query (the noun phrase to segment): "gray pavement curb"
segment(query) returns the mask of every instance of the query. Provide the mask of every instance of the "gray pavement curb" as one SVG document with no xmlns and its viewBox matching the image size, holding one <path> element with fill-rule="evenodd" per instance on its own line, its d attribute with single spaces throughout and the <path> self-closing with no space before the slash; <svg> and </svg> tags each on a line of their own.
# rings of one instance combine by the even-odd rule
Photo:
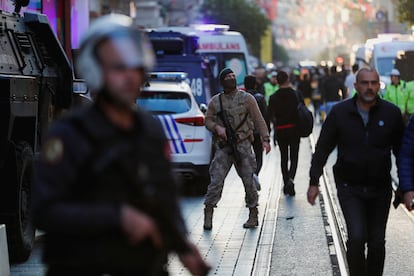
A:
<svg viewBox="0 0 414 276">
<path fill-rule="evenodd" d="M 7 241 L 6 232 L 6 228 L 4 224 L 0 224 L 0 275 L 5 276 L 9 276 L 10 274 L 10 269 L 8 251 Z"/>
</svg>

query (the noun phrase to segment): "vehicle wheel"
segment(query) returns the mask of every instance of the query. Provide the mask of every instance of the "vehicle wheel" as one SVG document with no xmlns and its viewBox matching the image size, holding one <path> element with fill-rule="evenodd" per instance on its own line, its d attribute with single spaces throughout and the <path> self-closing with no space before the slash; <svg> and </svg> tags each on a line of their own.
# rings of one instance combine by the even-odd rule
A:
<svg viewBox="0 0 414 276">
<path fill-rule="evenodd" d="M 16 212 L 6 223 L 6 227 L 10 262 L 21 262 L 27 260 L 31 253 L 35 236 L 35 229 L 32 224 L 30 216 L 31 208 L 31 188 L 33 172 L 33 151 L 30 145 L 26 142 L 19 142 L 16 146 L 17 184 Z"/>
</svg>

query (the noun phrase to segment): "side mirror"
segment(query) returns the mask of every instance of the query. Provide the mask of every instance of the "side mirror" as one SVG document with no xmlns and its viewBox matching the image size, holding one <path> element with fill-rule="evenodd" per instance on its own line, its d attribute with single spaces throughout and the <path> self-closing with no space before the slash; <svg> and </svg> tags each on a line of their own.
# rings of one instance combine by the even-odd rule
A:
<svg viewBox="0 0 414 276">
<path fill-rule="evenodd" d="M 72 89 L 73 94 L 72 97 L 73 101 L 73 106 L 83 106 L 91 104 L 93 101 L 89 93 L 89 90 L 84 80 L 80 79 L 74 79 L 73 82 L 73 91 Z"/>
<path fill-rule="evenodd" d="M 201 104 L 200 105 L 200 110 L 203 111 L 201 112 L 205 114 L 207 111 L 207 105 L 203 103 Z"/>
<path fill-rule="evenodd" d="M 84 80 L 78 79 L 74 79 L 73 82 L 73 93 L 76 94 L 86 94 L 88 93 L 88 89 L 86 84 Z"/>
</svg>

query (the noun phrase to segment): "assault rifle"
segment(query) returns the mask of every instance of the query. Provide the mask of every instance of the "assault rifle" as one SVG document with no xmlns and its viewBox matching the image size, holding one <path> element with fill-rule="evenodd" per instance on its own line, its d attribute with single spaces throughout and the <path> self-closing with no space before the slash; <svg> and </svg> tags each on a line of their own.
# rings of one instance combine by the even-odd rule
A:
<svg viewBox="0 0 414 276">
<path fill-rule="evenodd" d="M 246 120 L 247 118 L 247 113 L 244 118 L 240 123 L 235 129 L 233 129 L 228 120 L 227 114 L 225 110 L 223 109 L 222 100 L 221 98 L 222 94 L 219 97 L 221 111 L 218 114 L 222 120 L 225 128 L 226 128 L 226 132 L 227 140 L 226 142 L 229 147 L 230 145 L 231 153 L 233 156 L 236 163 L 236 164 L 240 163 L 241 159 L 241 157 L 240 153 L 237 148 L 237 144 L 238 140 L 237 137 L 236 132 Z"/>
</svg>

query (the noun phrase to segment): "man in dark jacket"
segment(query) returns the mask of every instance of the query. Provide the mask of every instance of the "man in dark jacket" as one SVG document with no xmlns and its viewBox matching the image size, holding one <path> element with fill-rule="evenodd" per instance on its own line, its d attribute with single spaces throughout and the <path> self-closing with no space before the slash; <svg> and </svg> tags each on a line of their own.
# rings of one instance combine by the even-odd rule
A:
<svg viewBox="0 0 414 276">
<path fill-rule="evenodd" d="M 346 221 L 348 238 L 347 245 L 347 258 L 350 275 L 382 275 L 385 255 L 385 231 L 392 193 L 390 172 L 391 168 L 391 151 L 398 157 L 404 125 L 403 119 L 398 107 L 379 98 L 378 93 L 380 89 L 379 74 L 373 70 L 364 68 L 357 72 L 355 87 L 357 93 L 353 98 L 337 104 L 333 107 L 322 128 L 312 160 L 310 171 L 310 184 L 307 195 L 309 203 L 313 205 L 319 192 L 318 182 L 329 155 L 337 145 L 337 161 L 333 169 L 340 204 Z M 365 248 L 366 244 L 368 249 L 365 257 Z"/>
<path fill-rule="evenodd" d="M 270 98 L 267 117 L 269 121 L 275 122 L 274 129 L 281 156 L 281 169 L 284 183 L 283 190 L 284 194 L 295 195 L 294 180 L 297 171 L 300 137 L 296 128 L 296 124 L 298 120 L 298 113 L 297 109 L 299 96 L 296 91 L 291 86 L 287 73 L 283 71 L 278 71 L 277 80 L 280 86 L 279 90 L 274 94 Z"/>
<path fill-rule="evenodd" d="M 154 57 L 148 42 L 142 33 L 132 27 L 132 19 L 122 15 L 108 15 L 94 21 L 82 42 L 77 64 L 79 71 L 88 85 L 97 95 L 94 104 L 77 112 L 68 114 L 52 127 L 45 142 L 37 165 L 34 189 L 34 220 L 37 227 L 45 232 L 44 247 L 44 260 L 48 267 L 47 276 L 64 275 L 165 275 L 168 253 L 175 251 L 192 274 L 207 274 L 208 267 L 193 244 L 189 242 L 184 222 L 179 209 L 167 151 L 166 140 L 159 122 L 150 115 L 138 109 L 135 103 L 140 89 L 145 80 L 145 71 L 152 67 Z"/>
<path fill-rule="evenodd" d="M 247 92 L 251 94 L 255 99 L 257 103 L 263 118 L 266 118 L 266 111 L 267 107 L 264 95 L 257 90 L 257 84 L 256 77 L 252 75 L 247 75 L 244 79 L 244 86 Z M 256 127 L 253 132 L 254 139 L 252 143 L 253 149 L 255 154 L 257 167 L 255 172 L 256 176 L 258 176 L 263 164 L 263 146 L 262 144 L 259 130 Z M 269 124 L 266 120 L 266 123 L 269 129 Z"/>
<path fill-rule="evenodd" d="M 339 77 L 336 70 L 336 66 L 332 66 L 331 68 L 329 77 L 326 78 L 323 84 L 323 88 L 321 92 L 321 95 L 322 101 L 324 105 L 326 116 L 330 111 L 333 105 L 334 105 L 340 101 L 345 97 L 346 93 L 346 88 L 344 87 L 343 82 Z"/>
</svg>

